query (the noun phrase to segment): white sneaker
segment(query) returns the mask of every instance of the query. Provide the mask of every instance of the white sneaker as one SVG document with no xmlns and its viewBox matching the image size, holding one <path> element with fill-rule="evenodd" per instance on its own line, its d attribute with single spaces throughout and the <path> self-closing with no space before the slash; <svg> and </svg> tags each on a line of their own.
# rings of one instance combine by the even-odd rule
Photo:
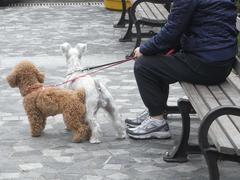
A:
<svg viewBox="0 0 240 180">
<path fill-rule="evenodd" d="M 136 116 L 138 117 L 133 118 L 129 118 L 125 119 L 125 122 L 127 126 L 132 127 L 136 127 L 140 125 L 141 125 L 142 122 L 149 117 L 149 113 L 147 109 L 145 110 L 138 115 Z"/>
<path fill-rule="evenodd" d="M 148 118 L 147 118 L 138 126 L 134 128 L 128 128 L 127 131 L 128 136 L 135 139 L 151 139 L 149 138 L 165 139 L 170 138 L 171 136 L 169 129 L 168 123 L 163 119 L 164 120 L 155 120 Z"/>
</svg>

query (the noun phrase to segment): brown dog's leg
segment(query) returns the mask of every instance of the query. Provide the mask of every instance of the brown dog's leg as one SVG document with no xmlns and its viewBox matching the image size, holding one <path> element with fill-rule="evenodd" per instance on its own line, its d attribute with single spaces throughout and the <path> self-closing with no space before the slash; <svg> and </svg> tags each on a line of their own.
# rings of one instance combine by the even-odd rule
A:
<svg viewBox="0 0 240 180">
<path fill-rule="evenodd" d="M 76 143 L 82 142 L 80 141 L 82 140 L 87 140 L 90 138 L 91 134 L 90 131 L 91 133 L 89 126 L 86 124 L 81 124 L 79 128 L 76 130 L 74 130 L 74 135 L 72 141 Z"/>
<path fill-rule="evenodd" d="M 75 142 L 79 142 L 82 140 L 84 140 L 89 139 L 91 132 L 91 131 L 87 123 L 84 122 L 84 115 L 85 111 L 81 111 L 79 111 L 83 109 L 84 110 L 84 106 L 83 108 L 78 108 L 72 109 L 76 112 L 72 113 L 74 112 L 70 108 L 63 112 L 63 115 L 66 127 L 69 129 L 73 130 L 74 134 L 72 141 Z"/>
<path fill-rule="evenodd" d="M 64 119 L 65 129 L 67 131 L 71 131 L 71 126 L 70 128 L 67 122 L 63 116 Z"/>
<path fill-rule="evenodd" d="M 82 140 L 90 139 L 89 138 L 91 134 L 91 131 L 88 124 L 85 122 L 85 118 L 86 110 L 85 105 L 83 104 L 76 98 L 77 99 L 73 99 L 69 102 L 66 102 L 66 105 L 63 112 L 63 115 L 66 127 L 72 130 L 73 130 L 74 134 L 72 141 L 75 142 L 79 142 Z M 81 96 L 83 96 L 82 94 Z"/>
<path fill-rule="evenodd" d="M 30 122 L 31 133 L 32 137 L 36 137 L 41 136 L 41 133 L 44 128 L 46 123 L 46 119 L 45 117 L 41 117 L 41 115 L 39 113 L 35 112 L 29 112 L 28 114 L 29 124 Z"/>
</svg>

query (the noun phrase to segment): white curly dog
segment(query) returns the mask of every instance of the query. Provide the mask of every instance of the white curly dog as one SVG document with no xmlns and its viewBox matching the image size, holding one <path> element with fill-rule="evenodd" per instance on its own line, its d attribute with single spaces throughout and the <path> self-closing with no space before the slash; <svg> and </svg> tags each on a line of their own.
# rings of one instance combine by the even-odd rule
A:
<svg viewBox="0 0 240 180">
<path fill-rule="evenodd" d="M 118 137 L 122 139 L 126 137 L 126 134 L 124 126 L 119 114 L 113 98 L 112 96 L 105 86 L 101 83 L 92 78 L 92 77 L 88 75 L 69 82 L 65 84 L 66 88 L 75 90 L 81 88 L 85 88 L 86 94 L 86 109 L 87 111 L 86 116 L 86 120 L 89 124 L 92 131 L 92 134 L 90 139 L 90 143 L 100 143 L 101 141 L 102 132 L 99 125 L 96 115 L 99 109 L 99 108 L 103 108 L 109 115 L 114 127 L 116 130 Z M 81 60 L 82 56 L 87 50 L 87 44 L 78 43 L 73 49 L 69 43 L 65 43 L 60 46 L 62 51 L 66 58 L 67 69 L 67 73 L 65 81 L 68 81 L 77 77 L 82 76 L 80 75 L 85 73 L 80 71 L 87 65 Z"/>
</svg>

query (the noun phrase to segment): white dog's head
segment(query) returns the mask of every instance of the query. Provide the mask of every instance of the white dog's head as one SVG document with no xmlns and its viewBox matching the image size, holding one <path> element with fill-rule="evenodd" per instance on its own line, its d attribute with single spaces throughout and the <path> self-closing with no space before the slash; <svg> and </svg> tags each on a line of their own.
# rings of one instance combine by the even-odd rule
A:
<svg viewBox="0 0 240 180">
<path fill-rule="evenodd" d="M 87 50 L 87 44 L 79 43 L 74 47 L 73 47 L 68 43 L 66 42 L 61 45 L 60 46 L 60 50 L 61 48 L 62 52 L 66 57 L 66 62 L 68 66 L 68 69 L 73 69 L 80 68 L 81 66 L 81 59 L 83 55 Z"/>
</svg>

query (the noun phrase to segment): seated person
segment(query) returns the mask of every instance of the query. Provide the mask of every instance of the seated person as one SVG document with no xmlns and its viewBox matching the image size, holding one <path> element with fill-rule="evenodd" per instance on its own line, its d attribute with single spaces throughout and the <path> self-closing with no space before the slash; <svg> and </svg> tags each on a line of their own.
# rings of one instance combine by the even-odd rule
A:
<svg viewBox="0 0 240 180">
<path fill-rule="evenodd" d="M 167 23 L 161 29 L 159 33 L 154 36 L 145 43 L 134 50 L 134 56 L 136 59 L 134 67 L 134 72 L 139 91 L 144 104 L 148 110 L 140 116 L 134 119 L 125 119 L 127 124 L 133 126 L 139 125 L 134 128 L 129 127 L 126 132 L 130 137 L 138 139 L 155 138 L 163 139 L 171 137 L 167 121 L 162 117 L 166 107 L 169 91 L 169 85 L 176 82 L 183 81 L 195 84 L 211 85 L 220 83 L 224 81 L 231 71 L 237 51 L 237 39 L 236 20 L 237 14 L 234 0 L 173 0 L 171 11 L 169 15 Z M 163 55 L 169 50 L 176 47 L 179 43 L 181 50 L 172 55 Z"/>
</svg>

